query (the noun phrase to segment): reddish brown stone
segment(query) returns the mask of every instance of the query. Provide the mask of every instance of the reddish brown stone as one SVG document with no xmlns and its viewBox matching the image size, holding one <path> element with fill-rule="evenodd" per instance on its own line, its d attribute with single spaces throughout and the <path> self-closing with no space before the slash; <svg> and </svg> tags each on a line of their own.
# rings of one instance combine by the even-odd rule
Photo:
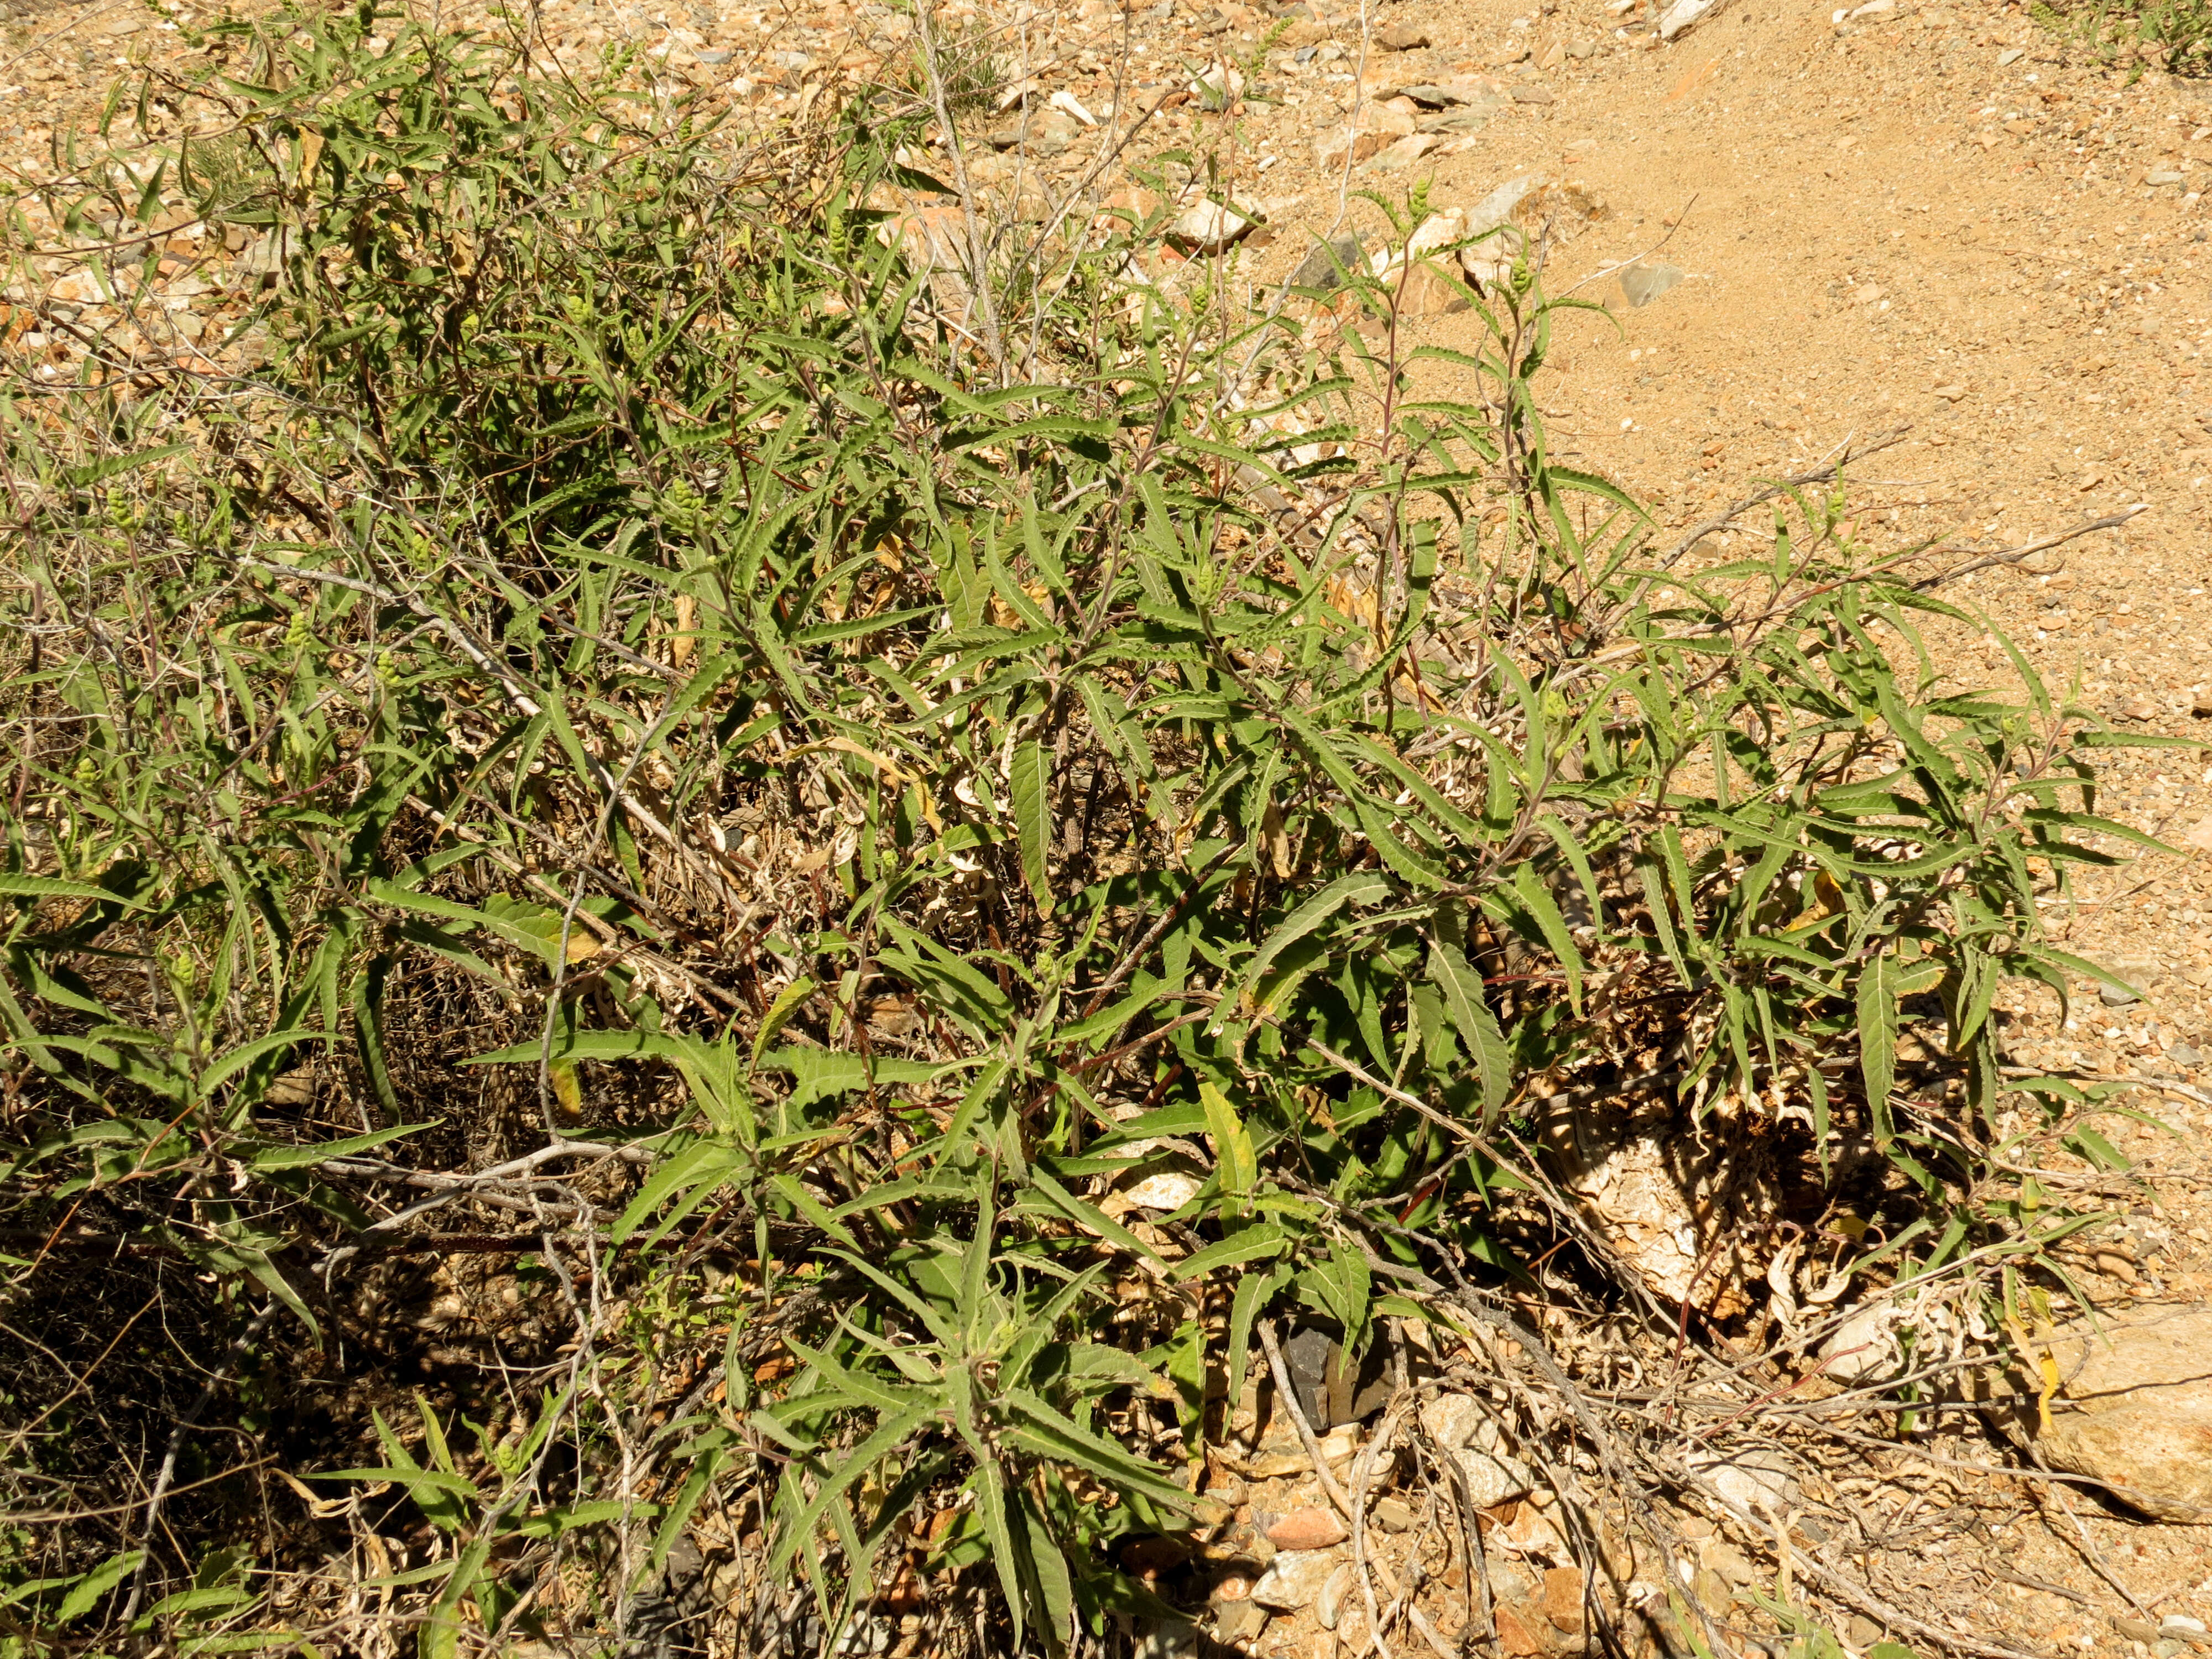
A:
<svg viewBox="0 0 2212 1659">
<path fill-rule="evenodd" d="M 1499 1650 L 1509 1659 L 1540 1659 L 1547 1651 L 1547 1643 L 1541 1634 L 1545 1622 L 1540 1613 L 1508 1603 L 1497 1604 L 1493 1612 Z"/>
<path fill-rule="evenodd" d="M 1269 1525 L 1265 1536 L 1279 1549 L 1297 1551 L 1328 1548 L 1345 1540 L 1348 1534 L 1340 1518 L 1329 1509 L 1316 1506 L 1294 1510 Z"/>
<path fill-rule="evenodd" d="M 1570 1633 L 1580 1633 L 1584 1627 L 1583 1575 L 1578 1567 L 1565 1566 L 1547 1570 L 1543 1581 L 1543 1601 L 1546 1615 L 1555 1627 Z"/>
</svg>

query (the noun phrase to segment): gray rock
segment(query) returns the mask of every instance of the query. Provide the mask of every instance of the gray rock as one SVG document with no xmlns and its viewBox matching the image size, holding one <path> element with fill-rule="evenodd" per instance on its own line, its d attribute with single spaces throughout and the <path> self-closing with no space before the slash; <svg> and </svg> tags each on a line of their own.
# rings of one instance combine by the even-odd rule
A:
<svg viewBox="0 0 2212 1659">
<path fill-rule="evenodd" d="M 1055 108 L 1032 109 L 1023 118 L 988 134 L 988 142 L 1001 151 L 1020 149 L 1024 154 L 1036 156 L 1050 156 L 1065 151 L 1083 130 L 1076 118 Z"/>
<path fill-rule="evenodd" d="M 1403 1533 L 1412 1529 L 1417 1518 L 1409 1504 L 1396 1498 L 1385 1498 L 1376 1502 L 1370 1511 L 1373 1518 L 1384 1531 L 1394 1534 Z"/>
<path fill-rule="evenodd" d="M 2027 55 L 2024 48 L 2013 47 L 2002 52 L 1997 58 L 1997 68 L 2006 68 L 2021 60 Z"/>
<path fill-rule="evenodd" d="M 2053 1345 L 2063 1382 L 2048 1425 L 2037 1434 L 2041 1454 L 2053 1466 L 2099 1480 L 2125 1504 L 2160 1520 L 2212 1525 L 2212 1308 L 2199 1305 L 2138 1310 L 2124 1323 L 2107 1321 L 2101 1331 L 2081 1330 Z"/>
<path fill-rule="evenodd" d="M 1476 82 L 1419 82 L 1402 88 L 1403 94 L 1428 107 L 1473 107 L 1493 110 L 1502 106 L 1506 100 L 1505 94 L 1497 88 Z"/>
<path fill-rule="evenodd" d="M 2100 999 L 2106 1006 L 2118 1007 L 2133 1005 L 2141 1000 L 2132 988 L 2101 983 L 2099 993 Z"/>
<path fill-rule="evenodd" d="M 1465 234 L 1474 237 L 1507 223 L 1523 199 L 1547 182 L 1545 174 L 1538 171 L 1515 178 L 1497 187 L 1465 214 Z"/>
<path fill-rule="evenodd" d="M 1327 1380 L 1328 1358 L 1332 1341 L 1328 1333 L 1317 1327 L 1309 1325 L 1292 1333 L 1281 1345 L 1285 1365 L 1300 1411 L 1317 1434 L 1328 1429 Z"/>
<path fill-rule="evenodd" d="M 1487 108 L 1465 108 L 1419 118 L 1416 131 L 1421 133 L 1468 133 L 1480 131 L 1488 124 L 1495 112 Z"/>
<path fill-rule="evenodd" d="M 1255 1635 L 1267 1620 L 1267 1611 L 1249 1600 L 1225 1601 L 1218 1605 L 1213 1637 L 1220 1644 L 1234 1645 L 1249 1636 Z"/>
</svg>

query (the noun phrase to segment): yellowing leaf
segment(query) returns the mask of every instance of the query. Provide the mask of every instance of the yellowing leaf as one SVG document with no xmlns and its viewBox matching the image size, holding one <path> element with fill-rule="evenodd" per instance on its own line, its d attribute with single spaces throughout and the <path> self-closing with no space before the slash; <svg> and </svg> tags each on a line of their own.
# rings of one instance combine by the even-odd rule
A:
<svg viewBox="0 0 2212 1659">
<path fill-rule="evenodd" d="M 1200 1091 L 1215 1152 L 1224 1194 L 1240 1203 L 1256 1189 L 1258 1176 L 1256 1153 L 1249 1132 L 1231 1102 L 1214 1084 L 1203 1083 Z"/>
<path fill-rule="evenodd" d="M 581 1117 L 584 1110 L 580 1085 L 574 1066 L 570 1062 L 555 1061 L 548 1066 L 549 1079 L 561 1114 L 566 1119 L 572 1121 Z"/>
</svg>

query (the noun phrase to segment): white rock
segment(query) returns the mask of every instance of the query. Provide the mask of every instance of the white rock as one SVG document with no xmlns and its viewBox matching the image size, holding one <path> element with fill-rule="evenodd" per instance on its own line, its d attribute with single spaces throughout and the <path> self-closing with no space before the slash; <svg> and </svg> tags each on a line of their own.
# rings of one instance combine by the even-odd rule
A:
<svg viewBox="0 0 2212 1659">
<path fill-rule="evenodd" d="M 1505 1451 L 1501 1429 L 1486 1404 L 1471 1395 L 1441 1394 L 1422 1407 L 1421 1419 L 1425 1429 L 1459 1465 L 1465 1477 L 1469 1501 L 1477 1509 L 1489 1509 L 1530 1491 L 1535 1482 L 1528 1466 Z"/>
<path fill-rule="evenodd" d="M 1461 240 L 1467 234 L 1465 210 L 1455 208 L 1432 215 L 1420 225 L 1408 240 L 1406 248 L 1406 258 L 1410 261 L 1417 261 Z"/>
<path fill-rule="evenodd" d="M 1169 1212 L 1180 1209 L 1195 1197 L 1202 1183 L 1191 1175 L 1171 1170 L 1157 1172 L 1135 1182 L 1121 1195 L 1129 1207 Z"/>
<path fill-rule="evenodd" d="M 1705 1476 L 1729 1507 L 1747 1520 L 1767 1526 L 1773 1518 L 1796 1506 L 1800 1496 L 1796 1484 L 1784 1467 L 1761 1460 L 1754 1454 L 1746 1457 L 1726 1459 L 1711 1456 L 1691 1459 L 1691 1467 Z"/>
<path fill-rule="evenodd" d="M 1221 252 L 1246 235 L 1255 228 L 1255 222 L 1223 204 L 1204 198 L 1188 208 L 1175 220 L 1168 233 L 1170 239 L 1192 252 L 1206 253 Z"/>
<path fill-rule="evenodd" d="M 1315 1614 L 1317 1621 L 1324 1630 L 1334 1631 L 1340 1622 L 1346 1598 L 1352 1588 L 1353 1571 L 1352 1563 L 1346 1561 L 1338 1565 L 1324 1583 L 1315 1605 Z"/>
<path fill-rule="evenodd" d="M 1676 0 L 1660 15 L 1659 32 L 1662 40 L 1670 41 L 1711 10 L 1717 0 Z"/>
<path fill-rule="evenodd" d="M 1466 234 L 1474 235 L 1507 223 L 1522 198 L 1547 181 L 1545 174 L 1538 171 L 1519 176 L 1497 187 L 1479 203 L 1465 211 Z"/>
<path fill-rule="evenodd" d="M 1319 1597 L 1340 1559 L 1335 1549 L 1304 1551 L 1280 1551 L 1252 1590 L 1251 1601 L 1274 1612 L 1291 1613 L 1304 1607 Z"/>
<path fill-rule="evenodd" d="M 1887 1302 L 1868 1303 L 1850 1313 L 1823 1342 L 1820 1356 L 1826 1363 L 1821 1374 L 1841 1382 L 1852 1382 L 1889 1369 L 1896 1352 L 1889 1330 L 1894 1315 Z"/>
</svg>

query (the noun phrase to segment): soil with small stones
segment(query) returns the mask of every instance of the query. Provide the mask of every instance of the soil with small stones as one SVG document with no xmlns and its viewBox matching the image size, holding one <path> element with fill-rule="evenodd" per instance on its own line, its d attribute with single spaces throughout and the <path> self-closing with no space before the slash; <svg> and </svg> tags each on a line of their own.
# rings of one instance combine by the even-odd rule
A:
<svg viewBox="0 0 2212 1659">
<path fill-rule="evenodd" d="M 2041 672 L 2127 728 L 2212 740 L 2212 392 L 2211 85 L 2110 67 L 2022 13 L 1984 0 L 1879 0 L 1850 18 L 1801 0 L 1730 0 L 1665 44 L 1644 5 L 1407 0 L 1361 10 L 1311 0 L 1285 13 L 1181 0 L 1133 10 L 1088 0 L 991 12 L 1005 82 L 1073 102 L 1052 143 L 970 157 L 977 186 L 1013 200 L 1080 180 L 1110 136 L 1146 116 L 1121 166 L 1182 145 L 1219 153 L 1233 197 L 1266 218 L 1235 266 L 1259 296 L 1329 234 L 1380 224 L 1356 191 L 1425 183 L 1433 206 L 1468 205 L 1524 174 L 1580 185 L 1604 212 L 1551 257 L 1552 288 L 1582 283 L 1609 314 L 1566 317 L 1542 387 L 1555 447 L 1630 487 L 1672 526 L 1695 525 L 1747 488 L 1885 432 L 1904 435 L 1852 471 L 1856 532 L 1875 545 L 1936 539 L 1994 550 L 2133 507 L 2130 520 L 1960 588 Z M 1959 1638 L 2040 1655 L 2179 1656 L 2185 1644 L 2155 1629 L 2170 1614 L 2212 1621 L 2212 1528 L 2154 1524 L 2040 1484 L 1950 1466 L 1992 1462 L 1993 1444 L 1965 1435 L 1875 1452 L 1838 1487 L 1877 1546 L 1856 1565 L 1890 1601 Z M 2212 1204 L 2204 1200 L 2212 1083 L 2212 870 L 2195 848 L 2089 875 L 2051 920 L 2069 946 L 2136 981 L 2143 998 L 2116 1007 L 2090 994 L 2063 1027 L 2045 999 L 2009 1003 L 2008 1059 L 2025 1067 L 2142 1081 L 2132 1101 L 2169 1127 L 2118 1121 L 2110 1137 L 2158 1177 L 2155 1201 L 2136 1203 L 2082 1285 L 2110 1305 L 2200 1302 L 2212 1295 Z M 611 43 L 635 44 L 649 70 L 769 116 L 794 110 L 829 74 L 869 74 L 908 47 L 909 21 L 884 7 L 551 3 L 526 14 L 541 61 L 588 62 Z M 189 10 L 166 17 L 139 4 L 18 0 L 0 19 L 0 173 L 35 234 L 52 233 L 29 192 L 57 179 L 115 78 L 145 63 L 188 60 Z M 1577 1648 L 1578 1613 L 1532 1504 L 1499 1514 L 1499 1645 L 1508 1654 Z M 2167 750 L 2113 761 L 2102 810 L 2176 844 L 2212 843 L 2212 770 L 2203 752 Z M 1213 1477 L 1249 1524 L 1325 1507 L 1279 1423 L 1270 1443 Z M 1306 1609 L 1262 1617 L 1224 1568 L 1203 1626 L 1249 1654 L 1328 1655 L 1338 1639 Z M 1456 82 L 1483 89 L 1478 112 L 1347 171 L 1340 139 L 1352 121 L 1396 140 L 1439 113 L 1402 89 Z M 1777 1587 L 1705 1518 L 1686 1517 L 1702 1586 L 1744 1608 Z M 220 280 L 179 289 L 167 340 L 213 353 L 243 299 Z M 15 291 L 3 347 L 34 372 L 67 373 L 85 335 L 49 331 Z M 1993 637 L 1958 628 L 1935 637 L 1939 666 L 1959 684 L 2010 680 Z M 161 276 L 185 283 L 237 254 L 174 216 Z M 1644 307 L 1629 306 L 1614 272 L 1638 255 L 1666 260 L 1686 276 Z M 1187 90 L 1225 64 L 1244 73 L 1242 103 L 1217 114 Z M 1443 1651 L 1462 1633 L 1463 1582 L 1425 1603 Z M 1387 1523 L 1374 1545 L 1387 1570 L 1406 1575 L 1420 1540 Z M 1472 317 L 1423 319 L 1420 339 L 1472 344 Z M 70 292 L 73 322 L 100 327 L 106 295 Z M 1838 1632 L 1856 1650 L 1893 1633 L 1862 1615 Z M 1151 1638 L 1160 1654 L 1196 1650 L 1167 1630 Z M 952 4 L 937 20 L 956 30 L 977 13 Z"/>
</svg>

